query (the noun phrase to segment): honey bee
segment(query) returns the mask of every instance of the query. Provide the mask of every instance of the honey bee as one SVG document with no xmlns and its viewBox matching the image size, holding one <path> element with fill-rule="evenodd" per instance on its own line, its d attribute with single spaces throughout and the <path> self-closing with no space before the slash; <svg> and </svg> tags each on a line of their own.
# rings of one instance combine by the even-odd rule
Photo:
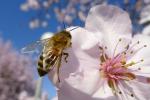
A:
<svg viewBox="0 0 150 100">
<path fill-rule="evenodd" d="M 64 50 L 70 47 L 71 47 L 71 41 L 72 35 L 71 37 L 70 31 L 74 30 L 75 29 L 79 27 L 76 27 L 74 28 L 69 31 L 64 30 L 60 32 L 59 32 L 52 36 L 52 37 L 37 41 L 34 43 L 27 46 L 21 49 L 23 50 L 20 50 L 24 53 L 28 53 L 33 51 L 40 47 L 41 48 L 42 46 L 40 57 L 39 55 L 38 65 L 37 69 L 39 76 L 43 76 L 45 75 L 56 67 L 57 67 L 57 71 L 58 81 L 60 82 L 59 76 L 59 72 L 61 65 L 61 60 L 63 55 L 65 56 L 64 59 L 67 64 L 67 59 L 69 55 L 69 54 L 64 52 Z"/>
</svg>

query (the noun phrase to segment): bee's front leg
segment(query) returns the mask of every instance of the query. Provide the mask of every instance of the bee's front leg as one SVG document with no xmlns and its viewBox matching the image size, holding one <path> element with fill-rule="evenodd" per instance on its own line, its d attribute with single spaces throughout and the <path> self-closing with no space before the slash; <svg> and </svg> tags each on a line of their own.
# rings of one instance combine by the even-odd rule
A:
<svg viewBox="0 0 150 100">
<path fill-rule="evenodd" d="M 72 42 L 70 42 L 70 46 L 68 47 L 72 47 Z"/>
<path fill-rule="evenodd" d="M 66 63 L 68 62 L 67 59 L 69 55 L 68 53 L 63 52 L 63 55 L 65 55 L 65 58 L 64 59 Z"/>
</svg>

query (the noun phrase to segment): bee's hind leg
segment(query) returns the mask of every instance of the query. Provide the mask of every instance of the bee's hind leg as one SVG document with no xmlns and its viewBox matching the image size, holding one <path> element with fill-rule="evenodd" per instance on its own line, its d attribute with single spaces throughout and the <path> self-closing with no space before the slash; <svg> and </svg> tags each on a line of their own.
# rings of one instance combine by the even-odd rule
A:
<svg viewBox="0 0 150 100">
<path fill-rule="evenodd" d="M 69 55 L 70 54 L 63 52 L 63 55 L 65 55 L 65 58 L 64 59 L 67 64 L 68 60 L 67 59 Z"/>
</svg>

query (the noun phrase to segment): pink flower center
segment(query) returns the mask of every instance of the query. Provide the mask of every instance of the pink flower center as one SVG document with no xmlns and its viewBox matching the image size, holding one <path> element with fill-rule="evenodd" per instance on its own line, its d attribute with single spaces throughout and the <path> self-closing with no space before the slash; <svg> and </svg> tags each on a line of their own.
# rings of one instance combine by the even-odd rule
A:
<svg viewBox="0 0 150 100">
<path fill-rule="evenodd" d="M 101 70 L 101 76 L 104 78 L 106 78 L 110 87 L 112 88 L 115 87 L 111 85 L 117 85 L 119 81 L 123 80 L 127 80 L 126 81 L 132 80 L 136 78 L 134 74 L 129 71 L 127 67 L 128 67 L 126 63 L 124 55 L 120 54 L 121 55 L 117 55 L 116 57 L 109 59 L 105 60 L 107 61 L 102 62 L 100 72 Z M 132 65 L 131 62 L 130 65 Z"/>
<path fill-rule="evenodd" d="M 118 93 L 117 92 L 121 94 L 122 93 L 117 91 L 120 90 L 118 86 L 122 81 L 128 81 L 132 80 L 136 78 L 135 74 L 133 74 L 133 70 L 129 69 L 128 67 L 132 66 L 138 63 L 143 62 L 143 59 L 137 62 L 132 61 L 132 62 L 127 63 L 127 60 L 129 56 L 131 57 L 133 55 L 139 50 L 140 50 L 144 47 L 146 47 L 146 45 L 142 46 L 143 47 L 137 48 L 134 52 L 133 49 L 134 47 L 139 44 L 139 41 L 136 43 L 132 45 L 128 44 L 129 45 L 125 46 L 125 50 L 119 53 L 115 56 L 116 50 L 118 45 L 121 41 L 121 40 L 120 38 L 115 48 L 113 56 L 111 58 L 109 57 L 108 56 L 105 52 L 106 48 L 107 49 L 106 45 L 105 47 L 99 47 L 101 51 L 100 58 L 100 63 L 101 61 L 100 68 L 100 73 L 101 77 L 107 80 L 108 85 L 112 90 L 114 93 Z M 141 70 L 141 68 L 136 69 L 139 70 Z M 133 97 L 133 94 L 130 95 Z"/>
</svg>

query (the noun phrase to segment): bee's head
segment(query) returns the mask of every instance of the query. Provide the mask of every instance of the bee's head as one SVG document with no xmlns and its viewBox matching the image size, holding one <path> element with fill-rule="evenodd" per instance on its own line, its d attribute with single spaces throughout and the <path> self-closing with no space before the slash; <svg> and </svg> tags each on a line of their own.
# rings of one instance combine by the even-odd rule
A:
<svg viewBox="0 0 150 100">
<path fill-rule="evenodd" d="M 76 27 L 72 29 L 67 31 L 68 30 L 64 30 L 62 31 L 65 35 L 66 36 L 71 39 L 72 37 L 70 33 L 72 31 L 80 27 Z"/>
<path fill-rule="evenodd" d="M 63 33 L 65 37 L 67 37 L 71 39 L 72 37 L 69 31 L 63 30 L 62 33 Z"/>
</svg>

